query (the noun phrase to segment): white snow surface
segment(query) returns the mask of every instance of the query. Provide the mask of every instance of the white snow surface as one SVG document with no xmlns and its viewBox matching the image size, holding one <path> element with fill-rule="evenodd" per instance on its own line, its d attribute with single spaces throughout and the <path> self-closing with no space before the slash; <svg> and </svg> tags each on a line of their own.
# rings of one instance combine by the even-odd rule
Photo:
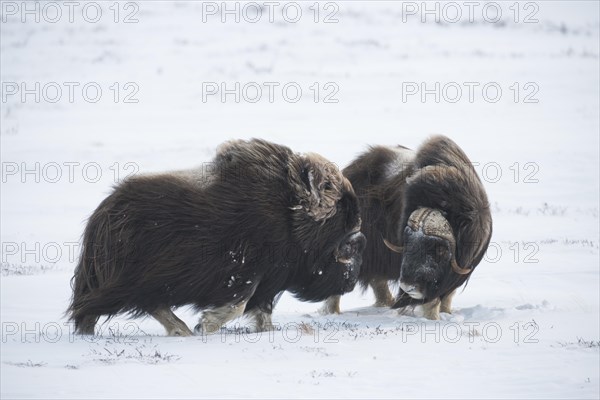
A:
<svg viewBox="0 0 600 400">
<path fill-rule="evenodd" d="M 337 2 L 336 23 L 313 22 L 312 2 L 302 3 L 303 15 L 298 23 L 285 22 L 278 7 L 272 24 L 264 14 L 258 23 L 225 21 L 216 15 L 203 22 L 203 2 L 140 1 L 136 9 L 119 2 L 121 20 L 133 10 L 139 23 L 114 23 L 113 2 L 100 2 L 104 14 L 98 23 L 85 22 L 78 7 L 71 24 L 66 6 L 59 23 L 20 21 L 20 15 L 3 15 L 0 34 L 2 95 L 0 136 L 2 165 L 1 206 L 2 275 L 1 280 L 1 398 L 281 398 L 599 398 L 599 98 L 599 2 L 535 2 L 537 23 L 514 22 L 510 2 L 503 3 L 502 22 L 488 23 L 476 9 L 474 22 L 420 21 L 418 15 L 403 22 L 401 2 Z M 69 283 L 76 260 L 68 251 L 80 238 L 87 217 L 110 191 L 116 176 L 190 168 L 209 161 L 220 143 L 228 139 L 258 137 L 284 144 L 300 152 L 316 151 L 343 167 L 371 144 L 418 146 L 427 136 L 447 134 L 465 150 L 482 176 L 493 209 L 494 229 L 491 248 L 464 290 L 455 297 L 452 314 L 443 314 L 441 322 L 422 319 L 419 309 L 406 313 L 373 307 L 373 293 L 356 290 L 342 298 L 342 315 L 320 316 L 319 304 L 303 303 L 284 293 L 272 317 L 281 330 L 256 335 L 246 330 L 247 319 L 233 321 L 221 332 L 208 337 L 170 338 L 153 318 L 131 320 L 119 316 L 101 325 L 99 338 L 73 336 L 64 316 L 71 292 Z M 455 83 L 479 82 L 473 103 L 467 100 L 467 88 L 457 103 L 414 96 L 403 102 L 403 82 Z M 257 103 L 210 96 L 203 102 L 203 82 L 249 83 L 279 82 L 273 103 L 265 90 Z M 32 96 L 7 95 L 7 81 L 21 84 L 78 82 L 72 103 L 65 85 L 61 101 L 35 101 Z M 491 104 L 482 97 L 481 86 L 494 81 L 503 89 L 501 100 Z M 93 103 L 83 100 L 80 87 L 94 81 L 103 89 L 100 101 Z M 304 93 L 298 103 L 284 101 L 280 87 L 296 81 Z M 338 85 L 337 103 L 323 103 L 328 81 Z M 126 82 L 137 84 L 136 103 L 123 103 Z M 200 316 L 183 307 L 177 313 L 192 328 Z M 536 103 L 523 103 L 527 83 L 537 84 Z M 510 88 L 516 81 L 521 88 L 520 102 L 515 102 Z M 110 86 L 119 83 L 121 100 L 115 104 Z M 310 88 L 316 81 L 322 93 L 316 103 Z M 335 9 L 322 2 L 320 20 Z M 533 9 L 520 2 L 520 20 Z M 25 174 L 39 163 L 40 174 Z M 96 182 L 94 166 L 102 173 Z M 67 165 L 74 165 L 72 180 Z"/>
</svg>

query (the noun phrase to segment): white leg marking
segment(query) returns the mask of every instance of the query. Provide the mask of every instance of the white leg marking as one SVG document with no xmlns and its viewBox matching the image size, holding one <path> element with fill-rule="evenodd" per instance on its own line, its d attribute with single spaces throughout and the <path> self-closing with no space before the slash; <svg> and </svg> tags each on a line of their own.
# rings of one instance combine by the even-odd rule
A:
<svg viewBox="0 0 600 400">
<path fill-rule="evenodd" d="M 192 331 L 188 328 L 186 324 L 174 314 L 170 308 L 166 307 L 162 307 L 149 314 L 153 317 L 164 326 L 169 336 L 191 336 L 193 335 Z"/>
<path fill-rule="evenodd" d="M 255 320 L 257 332 L 267 331 L 273 329 L 272 318 L 272 314 L 264 312 L 257 308 L 253 310 L 248 314 Z"/>
<path fill-rule="evenodd" d="M 335 314 L 340 314 L 340 302 L 341 296 L 339 295 L 335 295 L 328 298 L 321 309 L 319 309 L 319 313 L 322 315 Z"/>
<path fill-rule="evenodd" d="M 241 316 L 244 312 L 248 300 L 235 304 L 230 304 L 213 309 L 204 311 L 199 323 L 203 334 L 208 334 L 216 332 L 227 322 Z"/>
<path fill-rule="evenodd" d="M 440 300 L 439 298 L 427 303 L 422 305 L 424 313 L 424 317 L 431 320 L 439 320 L 440 318 Z"/>
<path fill-rule="evenodd" d="M 376 298 L 375 307 L 388 307 L 392 306 L 394 302 L 394 298 L 391 293 L 386 279 L 375 278 L 370 281 L 369 284 L 373 290 Z"/>
<path fill-rule="evenodd" d="M 451 292 L 447 294 L 443 297 L 441 298 L 441 302 L 440 311 L 444 313 L 451 313 L 451 306 L 453 298 L 456 292 L 456 289 Z"/>
</svg>

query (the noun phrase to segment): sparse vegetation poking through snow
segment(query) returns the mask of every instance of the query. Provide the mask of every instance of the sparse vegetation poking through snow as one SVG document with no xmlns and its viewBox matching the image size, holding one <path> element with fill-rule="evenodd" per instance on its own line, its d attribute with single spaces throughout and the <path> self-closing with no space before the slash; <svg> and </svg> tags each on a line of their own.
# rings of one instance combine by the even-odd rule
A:
<svg viewBox="0 0 600 400">
<path fill-rule="evenodd" d="M 125 345 L 116 345 L 105 347 L 98 345 L 91 345 L 89 355 L 93 360 L 101 363 L 112 364 L 123 360 L 127 361 L 132 360 L 147 364 L 157 364 L 180 360 L 180 356 L 163 352 L 159 349 L 157 344 L 152 345 L 147 343 L 143 343 L 138 345 L 129 344 Z"/>
<path fill-rule="evenodd" d="M 122 361 L 136 361 L 146 364 L 157 364 L 166 363 L 179 360 L 181 356 L 163 352 L 158 346 L 158 344 L 153 344 L 152 337 L 148 337 L 140 340 L 127 337 L 111 330 L 113 335 L 101 341 L 90 344 L 90 352 L 86 355 L 94 361 L 107 364 L 113 364 Z"/>
<path fill-rule="evenodd" d="M 3 262 L 0 265 L 0 276 L 20 275 L 24 276 L 42 274 L 50 270 L 52 270 L 56 267 L 53 265 L 26 265 L 13 263 Z"/>
<path fill-rule="evenodd" d="M 43 367 L 47 365 L 47 363 L 43 362 L 34 362 L 30 360 L 27 360 L 27 362 L 7 362 L 4 364 L 20 367 Z"/>
<path fill-rule="evenodd" d="M 581 348 L 600 349 L 600 341 L 598 340 L 586 340 L 580 337 L 577 337 L 577 342 L 558 342 L 558 343 L 560 347 L 573 348 Z"/>
</svg>

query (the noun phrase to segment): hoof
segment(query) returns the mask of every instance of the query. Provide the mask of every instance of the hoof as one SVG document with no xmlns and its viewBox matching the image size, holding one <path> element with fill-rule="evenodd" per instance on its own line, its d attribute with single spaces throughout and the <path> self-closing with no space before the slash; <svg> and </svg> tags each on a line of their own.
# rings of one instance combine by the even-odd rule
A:
<svg viewBox="0 0 600 400">
<path fill-rule="evenodd" d="M 203 335 L 202 326 L 199 322 L 194 328 L 194 334 L 197 335 Z"/>
<path fill-rule="evenodd" d="M 193 336 L 193 334 L 189 329 L 185 328 L 186 329 L 179 328 L 169 331 L 168 334 L 169 336 L 173 336 L 178 337 L 176 336 L 182 337 L 186 337 Z"/>
<path fill-rule="evenodd" d="M 208 324 L 198 323 L 194 328 L 194 334 L 197 335 L 203 335 L 212 334 L 219 331 L 220 330 L 220 326 L 216 326 L 215 324 Z"/>
<path fill-rule="evenodd" d="M 381 301 L 376 301 L 373 306 L 381 308 L 382 307 L 391 307 L 394 303 L 395 301 L 392 299 L 387 299 L 389 300 Z"/>
</svg>

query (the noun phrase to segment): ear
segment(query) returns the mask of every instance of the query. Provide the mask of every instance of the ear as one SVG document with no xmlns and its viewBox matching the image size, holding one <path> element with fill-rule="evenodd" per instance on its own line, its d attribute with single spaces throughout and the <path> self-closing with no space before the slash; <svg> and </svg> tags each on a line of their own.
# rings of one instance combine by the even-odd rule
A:
<svg viewBox="0 0 600 400">
<path fill-rule="evenodd" d="M 336 210 L 336 204 L 341 196 L 341 173 L 320 156 L 312 154 L 302 156 L 298 156 L 291 164 L 289 174 L 290 181 L 297 197 L 299 205 L 294 204 L 291 208 L 297 210 L 304 210 L 310 216 L 317 221 L 323 220 L 332 216 Z"/>
<path fill-rule="evenodd" d="M 319 191 L 318 186 L 315 182 L 315 175 L 313 171 L 312 166 L 307 162 L 303 162 L 300 172 L 300 178 L 304 186 L 306 193 L 315 198 L 316 201 L 318 202 L 320 195 Z"/>
</svg>

